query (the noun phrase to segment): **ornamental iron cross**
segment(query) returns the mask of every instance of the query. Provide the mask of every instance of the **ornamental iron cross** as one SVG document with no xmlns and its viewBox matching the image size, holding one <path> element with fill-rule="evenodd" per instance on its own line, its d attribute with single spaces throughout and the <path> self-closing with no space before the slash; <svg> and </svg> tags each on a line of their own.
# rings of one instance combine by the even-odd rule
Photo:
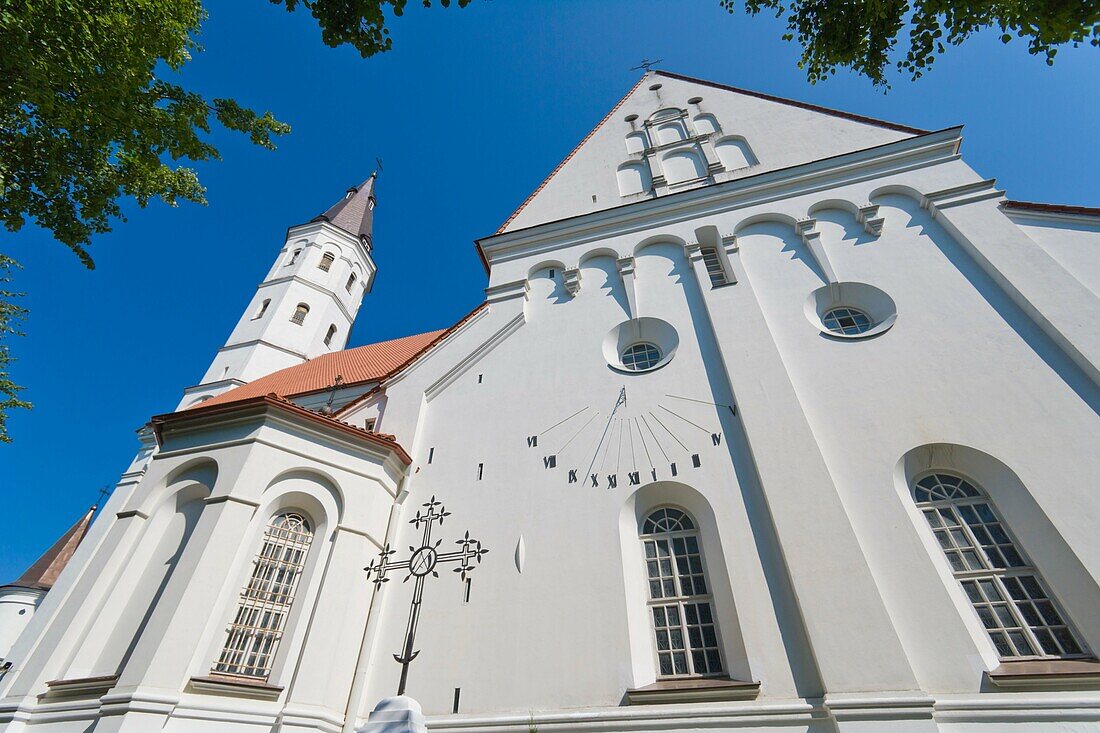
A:
<svg viewBox="0 0 1100 733">
<path fill-rule="evenodd" d="M 453 572 L 460 573 L 461 581 L 467 581 L 470 574 L 488 551 L 478 540 L 472 539 L 468 530 L 462 539 L 456 540 L 459 550 L 441 553 L 438 549 L 443 540 L 432 542 L 431 533 L 435 523 L 442 525 L 444 518 L 450 515 L 434 494 L 410 522 L 418 529 L 424 528 L 420 547 L 408 546 L 411 554 L 407 560 L 394 561 L 390 558 L 397 553 L 387 544 L 365 570 L 375 576 L 372 581 L 378 588 L 391 579 L 386 575 L 392 570 L 405 569 L 409 571 L 402 582 L 415 578 L 413 595 L 402 654 L 394 654 L 395 660 L 402 665 L 398 696 L 405 693 L 409 664 L 420 652 L 413 649 L 423 593 L 424 579 L 430 574 L 434 577 L 439 577 L 437 566 L 442 563 L 458 562 Z"/>
</svg>

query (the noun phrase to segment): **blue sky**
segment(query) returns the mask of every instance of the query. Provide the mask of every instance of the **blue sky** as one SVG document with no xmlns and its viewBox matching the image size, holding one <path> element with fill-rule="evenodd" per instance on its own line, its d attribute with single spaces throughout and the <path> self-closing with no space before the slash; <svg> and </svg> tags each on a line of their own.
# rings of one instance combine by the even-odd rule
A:
<svg viewBox="0 0 1100 733">
<path fill-rule="evenodd" d="M 12 340 L 19 360 L 13 373 L 36 408 L 15 413 L 8 423 L 15 443 L 0 446 L 0 484 L 7 522 L 0 539 L 0 583 L 12 580 L 96 499 L 98 488 L 115 482 L 137 448 L 133 432 L 151 416 L 174 408 L 183 388 L 198 381 L 283 243 L 284 228 L 315 216 L 372 171 L 376 156 L 385 159 L 374 233 L 379 274 L 350 339 L 352 346 L 447 326 L 481 301 L 485 278 L 471 241 L 491 233 L 636 80 L 642 57 L 662 58 L 664 69 L 929 129 L 965 124 L 963 156 L 982 176 L 995 177 L 1013 199 L 1100 206 L 1097 83 L 1100 79 L 1100 51 L 1064 49 L 1051 69 L 1016 42 L 1004 46 L 989 32 L 950 52 L 918 83 L 898 76 L 888 95 L 850 74 L 811 87 L 796 66 L 799 49 L 778 39 L 783 29 L 773 18 L 726 14 L 715 0 L 475 0 L 467 9 L 422 9 L 416 0 L 392 26 L 395 50 L 364 61 L 353 50 L 325 48 L 313 20 L 305 13 L 288 14 L 265 0 L 211 0 L 201 42 L 205 48 L 183 72 L 183 82 L 210 96 L 231 96 L 257 109 L 269 109 L 294 128 L 275 153 L 255 148 L 237 134 L 215 133 L 224 160 L 199 167 L 210 205 L 128 207 L 129 221 L 94 242 L 95 272 L 86 271 L 68 251 L 39 229 L 3 235 L 2 250 L 24 263 L 17 282 L 31 311 L 24 338 Z"/>
</svg>

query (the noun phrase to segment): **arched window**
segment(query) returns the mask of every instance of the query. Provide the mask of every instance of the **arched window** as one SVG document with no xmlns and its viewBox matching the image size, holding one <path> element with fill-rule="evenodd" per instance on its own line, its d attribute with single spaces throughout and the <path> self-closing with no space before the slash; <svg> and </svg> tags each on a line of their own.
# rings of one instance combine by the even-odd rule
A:
<svg viewBox="0 0 1100 733">
<path fill-rule="evenodd" d="M 297 325 L 302 325 L 309 311 L 309 306 L 304 303 L 299 303 L 296 307 L 294 314 L 292 315 L 291 322 Z"/>
<path fill-rule="evenodd" d="M 253 320 L 258 319 L 264 316 L 268 307 L 270 304 L 270 299 L 264 299 L 259 309 L 255 315 L 254 314 Z"/>
<path fill-rule="evenodd" d="M 989 498 L 976 485 L 961 477 L 945 473 L 932 473 L 921 478 L 912 485 L 913 497 L 929 524 L 955 575 L 1002 658 L 1083 656 L 1084 647 L 1069 626 L 1064 613 L 1050 596 L 1041 577 L 1012 538 Z"/>
<path fill-rule="evenodd" d="M 318 265 L 318 268 L 326 272 L 330 271 L 331 267 L 335 260 L 335 256 L 329 252 L 323 253 L 323 255 Z"/>
<path fill-rule="evenodd" d="M 653 512 L 642 522 L 640 533 L 647 569 L 650 615 L 652 621 L 659 676 L 663 678 L 720 675 L 723 671 L 717 628 L 698 535 L 694 522 L 685 512 L 672 507 L 663 507 Z"/>
<path fill-rule="evenodd" d="M 261 548 L 254 562 L 252 573 L 241 593 L 235 616 L 228 629 L 226 642 L 213 668 L 214 672 L 265 680 L 269 677 L 277 648 L 282 637 L 313 536 L 313 532 L 307 519 L 293 511 L 275 516 L 266 529 Z"/>
<path fill-rule="evenodd" d="M 352 292 L 352 289 L 357 280 L 357 274 L 353 271 L 349 276 L 345 286 L 346 291 L 350 293 Z"/>
<path fill-rule="evenodd" d="M 324 341 L 325 346 L 331 346 L 331 343 L 334 337 L 337 332 L 337 328 L 335 324 L 332 324 L 328 329 Z"/>
<path fill-rule="evenodd" d="M 290 257 L 286 264 L 287 266 L 294 264 L 301 253 L 303 249 L 297 248 L 292 252 Z"/>
</svg>

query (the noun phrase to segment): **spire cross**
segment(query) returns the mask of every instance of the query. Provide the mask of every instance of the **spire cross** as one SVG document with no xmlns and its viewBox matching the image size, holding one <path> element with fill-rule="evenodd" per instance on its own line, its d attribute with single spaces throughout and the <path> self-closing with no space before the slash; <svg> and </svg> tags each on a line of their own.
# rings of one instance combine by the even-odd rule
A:
<svg viewBox="0 0 1100 733">
<path fill-rule="evenodd" d="M 630 69 L 635 70 L 644 69 L 647 73 L 653 69 L 651 68 L 662 62 L 663 59 L 650 60 L 647 58 L 643 58 L 642 62 L 637 66 Z"/>
<path fill-rule="evenodd" d="M 105 486 L 99 489 L 99 499 L 96 506 L 102 506 L 105 502 L 106 498 L 112 493 L 109 487 Z"/>
<path fill-rule="evenodd" d="M 423 594 L 424 581 L 427 576 L 440 577 L 436 567 L 443 563 L 459 563 L 452 571 L 460 574 L 461 580 L 465 581 L 488 550 L 482 547 L 480 541 L 471 538 L 468 530 L 462 539 L 455 541 L 459 549 L 449 552 L 438 552 L 442 539 L 432 540 L 432 531 L 435 524 L 442 525 L 443 521 L 450 514 L 434 495 L 422 507 L 410 522 L 418 529 L 423 529 L 421 545 L 417 548 L 409 545 L 410 555 L 407 559 L 396 561 L 390 559 L 397 553 L 387 544 L 365 570 L 374 577 L 372 581 L 378 588 L 391 579 L 387 576 L 390 571 L 403 569 L 408 571 L 402 582 L 415 578 L 413 594 L 402 653 L 393 656 L 402 666 L 398 695 L 405 694 L 409 665 L 420 652 L 413 650 Z"/>
</svg>

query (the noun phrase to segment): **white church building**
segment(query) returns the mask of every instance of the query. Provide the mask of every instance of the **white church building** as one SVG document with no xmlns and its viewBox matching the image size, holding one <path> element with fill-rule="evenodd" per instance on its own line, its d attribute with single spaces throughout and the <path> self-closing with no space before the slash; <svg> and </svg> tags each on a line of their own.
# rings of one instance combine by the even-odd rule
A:
<svg viewBox="0 0 1100 733">
<path fill-rule="evenodd" d="M 282 249 L 202 380 L 140 433 L 141 449 L 50 589 L 19 602 L 25 613 L 0 613 L 0 731 L 7 733 L 343 733 L 430 729 L 434 733 L 667 733 L 694 731 L 873 733 L 1100 732 L 1100 209 L 1016 202 L 961 159 L 961 128 L 927 131 L 655 70 L 647 73 L 507 220 L 476 246 L 489 277 L 483 304 L 447 329 L 344 350 L 349 331 L 373 279 L 374 176 L 318 217 L 289 228 Z"/>
</svg>

